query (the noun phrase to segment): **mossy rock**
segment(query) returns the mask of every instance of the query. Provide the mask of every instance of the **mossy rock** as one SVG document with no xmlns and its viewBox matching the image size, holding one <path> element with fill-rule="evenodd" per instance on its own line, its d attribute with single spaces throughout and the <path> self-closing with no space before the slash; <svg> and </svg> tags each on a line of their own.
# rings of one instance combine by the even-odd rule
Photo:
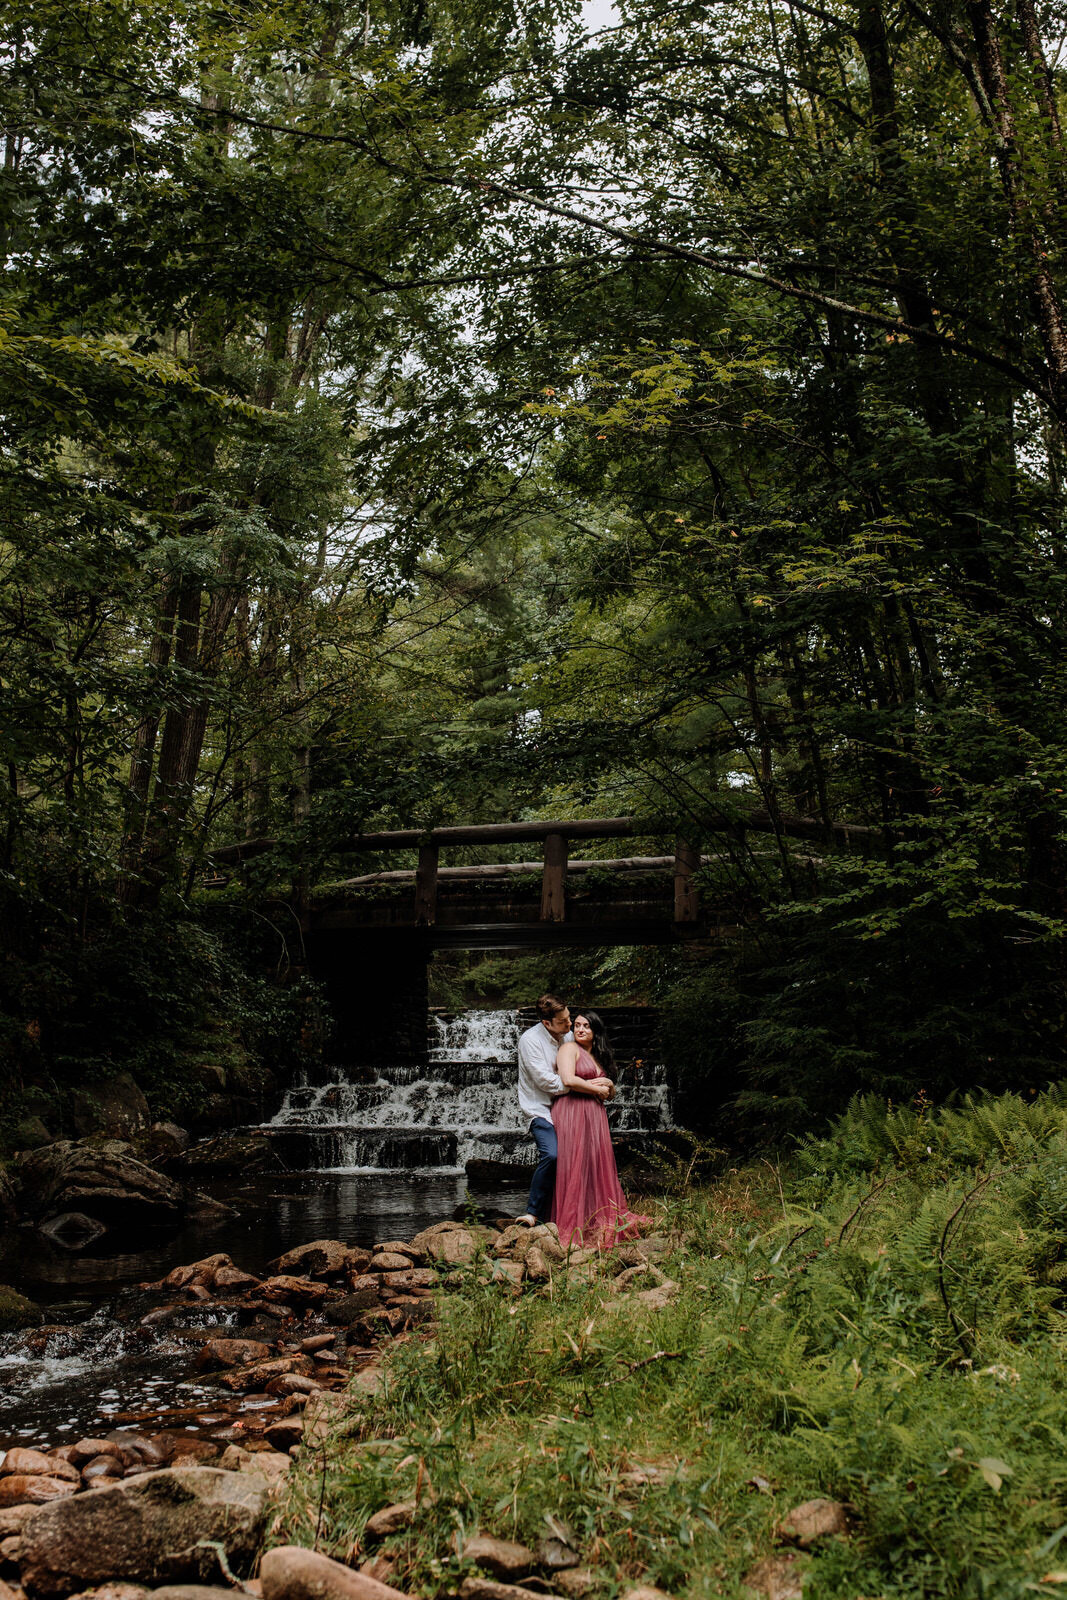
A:
<svg viewBox="0 0 1067 1600">
<path fill-rule="evenodd" d="M 36 1149 L 53 1142 L 53 1136 L 39 1116 L 29 1116 L 20 1120 L 14 1127 L 13 1136 L 18 1149 Z"/>
<path fill-rule="evenodd" d="M 8 1332 L 39 1325 L 44 1321 L 43 1313 L 37 1305 L 8 1285 L 0 1284 L 0 1332 Z"/>
</svg>

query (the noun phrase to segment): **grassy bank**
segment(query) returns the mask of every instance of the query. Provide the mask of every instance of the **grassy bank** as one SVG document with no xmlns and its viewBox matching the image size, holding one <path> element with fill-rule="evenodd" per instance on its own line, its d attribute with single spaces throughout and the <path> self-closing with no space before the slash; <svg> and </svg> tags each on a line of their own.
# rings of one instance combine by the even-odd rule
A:
<svg viewBox="0 0 1067 1600">
<path fill-rule="evenodd" d="M 352 1431 L 302 1466 L 280 1535 L 354 1561 L 364 1559 L 366 1518 L 388 1503 L 418 1498 L 415 1524 L 376 1547 L 396 1562 L 390 1582 L 425 1596 L 456 1589 L 467 1569 L 456 1552 L 479 1531 L 536 1545 L 556 1518 L 570 1529 L 596 1593 L 609 1597 L 638 1580 L 680 1595 L 740 1595 L 753 1564 L 776 1551 L 775 1523 L 798 1502 L 824 1495 L 848 1504 L 851 1532 L 803 1555 L 808 1597 L 953 1596 L 998 1600 L 1067 1590 L 1067 1387 L 1063 1282 L 1067 1277 L 1067 1105 L 1054 1093 L 1026 1104 L 1010 1096 L 943 1113 L 856 1103 L 826 1139 L 804 1145 L 783 1168 L 767 1163 L 727 1174 L 712 1187 L 657 1203 L 657 1226 L 672 1242 L 661 1267 L 679 1287 L 665 1308 L 640 1301 L 641 1278 L 618 1294 L 610 1277 L 561 1272 L 540 1288 L 487 1284 L 477 1265 L 443 1295 L 439 1325 L 392 1347 L 387 1385 Z M 392 1438 L 393 1449 L 367 1450 L 366 1440 Z"/>
</svg>

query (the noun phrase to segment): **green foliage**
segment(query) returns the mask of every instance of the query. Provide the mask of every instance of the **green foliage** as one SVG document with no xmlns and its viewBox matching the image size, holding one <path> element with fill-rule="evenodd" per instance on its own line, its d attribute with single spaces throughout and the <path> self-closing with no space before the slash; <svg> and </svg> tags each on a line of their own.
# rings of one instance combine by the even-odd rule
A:
<svg viewBox="0 0 1067 1600">
<path fill-rule="evenodd" d="M 848 1087 L 898 1095 L 1042 1083 L 1063 1069 L 1067 847 L 1062 501 L 1067 287 L 1056 228 L 1065 200 L 1058 118 L 1063 69 L 1043 53 L 1063 29 L 1057 5 L 952 9 L 724 4 L 627 0 L 615 26 L 589 36 L 577 3 L 242 6 L 13 0 L 0 27 L 4 303 L 0 311 L 0 882 L 5 933 L 120 949 L 162 909 L 182 920 L 212 848 L 245 836 L 276 839 L 233 888 L 255 903 L 368 869 L 344 844 L 366 826 L 632 812 L 703 847 L 702 894 L 718 925 L 745 932 L 742 954 L 689 965 L 641 958 L 589 979 L 616 992 L 667 995 L 672 1052 L 710 1111 L 727 1101 L 738 1129 L 775 1131 L 824 1118 Z"/>
<path fill-rule="evenodd" d="M 684 1596 L 740 1595 L 743 1574 L 772 1548 L 774 1523 L 798 1502 L 823 1494 L 848 1504 L 850 1535 L 813 1549 L 805 1591 L 834 1600 L 881 1594 L 888 1600 L 1022 1600 L 1049 1570 L 1067 1515 L 1060 1199 L 1067 1162 L 1062 1096 L 1041 1096 L 1031 1105 L 1009 1095 L 920 1120 L 944 1130 L 937 1159 L 917 1159 L 898 1112 L 868 1101 L 855 1105 L 826 1139 L 805 1146 L 797 1169 L 748 1168 L 664 1207 L 659 1221 L 674 1243 L 664 1270 L 681 1286 L 673 1304 L 655 1312 L 630 1299 L 621 1313 L 604 1283 L 560 1270 L 550 1288 L 516 1298 L 473 1268 L 445 1299 L 434 1335 L 393 1347 L 384 1394 L 366 1409 L 356 1433 L 392 1443 L 364 1450 L 355 1438 L 335 1439 L 322 1463 L 310 1452 L 290 1497 L 285 1536 L 344 1553 L 359 1541 L 367 1517 L 386 1503 L 419 1497 L 415 1525 L 387 1542 L 399 1587 L 427 1595 L 463 1577 L 462 1540 L 478 1531 L 535 1544 L 558 1518 L 571 1531 L 601 1595 L 640 1580 Z M 887 1151 L 876 1182 L 858 1166 L 857 1150 Z M 983 1188 L 973 1166 L 976 1153 L 992 1158 Z"/>
<path fill-rule="evenodd" d="M 213 1119 L 211 1094 L 226 1091 L 226 1117 L 257 1118 L 285 1080 L 321 1048 L 325 1031 L 322 1005 L 315 985 L 306 979 L 291 982 L 276 966 L 280 945 L 276 931 L 239 909 L 218 909 L 209 915 L 142 919 L 135 928 L 116 927 L 107 938 L 84 943 L 54 928 L 38 948 L 9 953 L 0 971 L 0 1083 L 3 1087 L 0 1139 L 9 1149 L 19 1145 L 18 1125 L 26 1116 L 39 1115 L 54 1137 L 71 1136 L 71 1094 L 122 1072 L 129 1072 L 145 1093 L 154 1116 L 199 1126 Z"/>
</svg>

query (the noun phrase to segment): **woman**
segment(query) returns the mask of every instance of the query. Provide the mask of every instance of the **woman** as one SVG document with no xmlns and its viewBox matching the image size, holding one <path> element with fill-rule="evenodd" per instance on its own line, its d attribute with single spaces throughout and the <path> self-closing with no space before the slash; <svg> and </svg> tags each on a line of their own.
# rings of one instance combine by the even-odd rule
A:
<svg viewBox="0 0 1067 1600">
<path fill-rule="evenodd" d="M 611 1249 L 619 1239 L 634 1238 L 649 1219 L 630 1212 L 620 1185 L 604 1102 L 588 1094 L 567 1093 L 553 1102 L 552 1121 L 558 1138 L 558 1157 L 551 1220 L 557 1224 L 561 1243 Z M 578 1013 L 573 1023 L 573 1040 L 560 1045 L 555 1068 L 565 1087 L 571 1091 L 580 1080 L 615 1076 L 615 1065 L 602 1020 L 596 1012 Z"/>
</svg>

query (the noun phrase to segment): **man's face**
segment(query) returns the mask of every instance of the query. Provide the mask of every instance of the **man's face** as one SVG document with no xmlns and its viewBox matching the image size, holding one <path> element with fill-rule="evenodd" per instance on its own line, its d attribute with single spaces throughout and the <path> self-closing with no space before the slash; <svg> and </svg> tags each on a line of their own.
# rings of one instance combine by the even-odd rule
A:
<svg viewBox="0 0 1067 1600">
<path fill-rule="evenodd" d="M 561 1041 L 570 1029 L 571 1023 L 569 1008 L 565 1007 L 552 1018 L 544 1023 L 545 1027 L 556 1040 Z"/>
</svg>

